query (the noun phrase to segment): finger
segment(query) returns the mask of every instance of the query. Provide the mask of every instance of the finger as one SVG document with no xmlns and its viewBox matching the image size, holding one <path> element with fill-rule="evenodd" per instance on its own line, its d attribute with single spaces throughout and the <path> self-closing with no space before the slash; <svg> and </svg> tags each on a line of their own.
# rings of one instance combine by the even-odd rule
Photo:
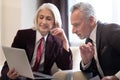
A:
<svg viewBox="0 0 120 80">
<path fill-rule="evenodd" d="M 15 72 L 11 75 L 15 78 L 17 78 L 19 76 L 18 72 Z"/>
<path fill-rule="evenodd" d="M 90 42 L 88 42 L 87 45 L 91 47 L 93 47 L 93 44 Z"/>
<path fill-rule="evenodd" d="M 86 48 L 86 44 L 84 44 L 80 46 L 80 49 L 83 50 Z"/>
<path fill-rule="evenodd" d="M 94 46 L 93 47 L 92 43 L 89 42 L 87 45 L 88 49 L 93 50 Z"/>
<path fill-rule="evenodd" d="M 80 47 L 80 49 L 81 53 L 86 54 L 91 53 L 89 54 L 94 53 L 94 48 L 91 46 L 87 44 L 83 45 Z"/>
<path fill-rule="evenodd" d="M 52 34 L 54 35 L 58 35 L 58 34 L 62 33 L 60 29 L 58 28 L 54 28 L 56 29 L 52 30 Z"/>
<path fill-rule="evenodd" d="M 49 31 L 53 34 L 57 29 L 58 28 L 54 28 Z"/>
<path fill-rule="evenodd" d="M 59 28 L 60 27 L 58 22 L 56 22 L 55 25 L 56 28 Z"/>
<path fill-rule="evenodd" d="M 19 75 L 17 72 L 14 72 L 8 76 L 10 77 L 8 78 L 13 79 L 15 79 L 20 76 Z"/>
<path fill-rule="evenodd" d="M 13 68 L 9 70 L 7 74 L 10 75 L 11 74 L 16 70 Z"/>
<path fill-rule="evenodd" d="M 81 53 L 83 53 L 87 52 L 87 48 L 86 45 L 82 45 L 80 48 Z"/>
<path fill-rule="evenodd" d="M 52 34 L 57 35 L 61 32 L 57 30 L 55 31 L 54 32 L 54 33 Z"/>
<path fill-rule="evenodd" d="M 16 72 L 14 68 L 13 68 L 9 70 L 7 74 L 8 77 L 12 79 L 19 76 L 18 72 Z"/>
</svg>

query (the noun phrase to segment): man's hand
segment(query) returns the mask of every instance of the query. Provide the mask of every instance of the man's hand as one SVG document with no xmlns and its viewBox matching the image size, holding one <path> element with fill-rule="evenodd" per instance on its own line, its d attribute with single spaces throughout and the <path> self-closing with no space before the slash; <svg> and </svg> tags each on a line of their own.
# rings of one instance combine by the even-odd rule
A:
<svg viewBox="0 0 120 80">
<path fill-rule="evenodd" d="M 83 64 L 85 65 L 89 63 L 92 59 L 94 56 L 94 47 L 89 41 L 89 43 L 81 45 L 80 47 L 80 51 Z"/>
<path fill-rule="evenodd" d="M 115 76 L 106 76 L 101 79 L 103 80 L 120 80 Z"/>
</svg>

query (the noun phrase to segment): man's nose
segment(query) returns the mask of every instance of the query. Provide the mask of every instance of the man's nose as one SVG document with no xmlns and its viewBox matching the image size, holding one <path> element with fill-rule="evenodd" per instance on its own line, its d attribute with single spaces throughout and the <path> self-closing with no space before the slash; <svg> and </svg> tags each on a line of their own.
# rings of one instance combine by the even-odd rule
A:
<svg viewBox="0 0 120 80">
<path fill-rule="evenodd" d="M 76 31 L 74 27 L 72 27 L 72 33 L 75 33 Z"/>
</svg>

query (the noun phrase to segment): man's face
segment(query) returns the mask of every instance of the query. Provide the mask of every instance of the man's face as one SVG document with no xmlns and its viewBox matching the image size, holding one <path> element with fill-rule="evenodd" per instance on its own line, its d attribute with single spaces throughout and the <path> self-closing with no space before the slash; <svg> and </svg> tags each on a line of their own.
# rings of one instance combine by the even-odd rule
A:
<svg viewBox="0 0 120 80">
<path fill-rule="evenodd" d="M 79 38 L 83 39 L 88 37 L 90 32 L 90 25 L 89 21 L 90 23 L 89 19 L 85 18 L 84 14 L 78 9 L 76 9 L 71 15 L 71 23 L 73 27 L 72 28 L 72 33 L 76 33 L 76 34 Z"/>
</svg>

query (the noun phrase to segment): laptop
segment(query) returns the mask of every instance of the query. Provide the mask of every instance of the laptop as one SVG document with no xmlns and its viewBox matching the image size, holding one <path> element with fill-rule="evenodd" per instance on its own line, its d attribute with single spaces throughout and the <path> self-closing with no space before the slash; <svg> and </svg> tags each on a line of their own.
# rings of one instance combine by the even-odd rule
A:
<svg viewBox="0 0 120 80">
<path fill-rule="evenodd" d="M 32 72 L 32 70 L 27 57 L 26 53 L 24 49 L 14 48 L 12 47 L 2 46 L 2 49 L 4 54 L 9 67 L 10 68 L 15 68 L 15 69 L 20 75 L 21 76 L 33 79 L 51 79 L 54 78 L 50 75 L 47 75 L 42 73 L 36 72 Z"/>
</svg>

